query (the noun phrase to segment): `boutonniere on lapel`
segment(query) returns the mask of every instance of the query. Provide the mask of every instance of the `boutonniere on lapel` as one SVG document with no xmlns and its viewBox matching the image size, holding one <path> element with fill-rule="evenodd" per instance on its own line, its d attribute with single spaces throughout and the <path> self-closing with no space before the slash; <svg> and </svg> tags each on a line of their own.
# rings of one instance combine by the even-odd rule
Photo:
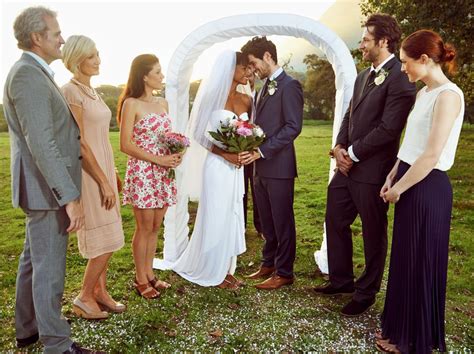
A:
<svg viewBox="0 0 474 354">
<path fill-rule="evenodd" d="M 374 82 L 376 86 L 380 86 L 385 80 L 388 77 L 389 73 L 389 72 L 382 68 L 378 73 L 374 80 Z"/>
<path fill-rule="evenodd" d="M 268 93 L 270 96 L 274 95 L 278 88 L 277 87 L 277 81 L 275 80 L 270 80 L 268 87 Z"/>
</svg>

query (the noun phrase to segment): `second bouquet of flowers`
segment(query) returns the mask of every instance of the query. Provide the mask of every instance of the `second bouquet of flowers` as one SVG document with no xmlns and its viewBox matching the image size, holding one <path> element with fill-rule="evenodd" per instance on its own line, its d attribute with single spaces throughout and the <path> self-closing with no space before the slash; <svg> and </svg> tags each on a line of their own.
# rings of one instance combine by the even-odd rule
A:
<svg viewBox="0 0 474 354">
<path fill-rule="evenodd" d="M 186 149 L 186 148 L 190 146 L 190 142 L 189 138 L 184 135 L 179 133 L 170 132 L 165 134 L 164 139 L 167 146 L 172 154 L 177 153 L 183 153 Z M 168 178 L 175 179 L 175 169 L 170 169 L 168 173 Z"/>
<path fill-rule="evenodd" d="M 265 139 L 265 135 L 262 129 L 257 125 L 241 119 L 240 119 L 235 116 L 221 121 L 217 131 L 209 131 L 209 133 L 213 139 L 222 144 L 227 151 L 237 153 L 254 150 L 263 143 Z"/>
</svg>

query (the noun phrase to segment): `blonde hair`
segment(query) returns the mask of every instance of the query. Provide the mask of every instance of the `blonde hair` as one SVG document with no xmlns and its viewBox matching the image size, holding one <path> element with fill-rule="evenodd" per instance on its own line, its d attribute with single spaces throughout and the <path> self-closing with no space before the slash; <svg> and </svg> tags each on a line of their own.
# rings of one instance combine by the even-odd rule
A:
<svg viewBox="0 0 474 354">
<path fill-rule="evenodd" d="M 96 46 L 94 42 L 88 37 L 81 35 L 73 35 L 68 38 L 62 49 L 62 59 L 65 66 L 71 73 L 76 74 L 78 70 L 81 63 L 90 55 L 96 50 Z"/>
</svg>

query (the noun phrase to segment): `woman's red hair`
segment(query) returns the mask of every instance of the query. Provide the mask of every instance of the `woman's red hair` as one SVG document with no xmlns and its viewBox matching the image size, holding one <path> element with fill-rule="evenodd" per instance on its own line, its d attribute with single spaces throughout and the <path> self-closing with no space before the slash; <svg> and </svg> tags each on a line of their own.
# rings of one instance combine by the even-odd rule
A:
<svg viewBox="0 0 474 354">
<path fill-rule="evenodd" d="M 424 54 L 431 58 L 435 62 L 445 67 L 449 74 L 454 74 L 456 70 L 456 62 L 455 64 L 456 50 L 450 43 L 444 43 L 440 35 L 434 31 L 428 30 L 420 30 L 413 33 L 404 39 L 402 43 L 401 48 L 407 56 L 414 59 L 419 59 Z"/>
</svg>

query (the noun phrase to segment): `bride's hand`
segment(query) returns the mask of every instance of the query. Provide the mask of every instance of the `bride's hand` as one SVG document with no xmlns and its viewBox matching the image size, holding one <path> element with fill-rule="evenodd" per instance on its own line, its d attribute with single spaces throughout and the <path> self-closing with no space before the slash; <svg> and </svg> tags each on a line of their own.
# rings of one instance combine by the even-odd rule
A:
<svg viewBox="0 0 474 354">
<path fill-rule="evenodd" d="M 243 165 L 247 165 L 253 162 L 261 157 L 259 152 L 257 151 L 246 152 L 248 151 L 244 152 L 242 152 L 238 154 L 240 163 Z"/>
<path fill-rule="evenodd" d="M 239 155 L 236 153 L 231 153 L 227 152 L 223 154 L 224 159 L 231 163 L 232 164 L 236 165 L 239 169 L 241 167 L 241 163 L 239 161 Z"/>
</svg>

